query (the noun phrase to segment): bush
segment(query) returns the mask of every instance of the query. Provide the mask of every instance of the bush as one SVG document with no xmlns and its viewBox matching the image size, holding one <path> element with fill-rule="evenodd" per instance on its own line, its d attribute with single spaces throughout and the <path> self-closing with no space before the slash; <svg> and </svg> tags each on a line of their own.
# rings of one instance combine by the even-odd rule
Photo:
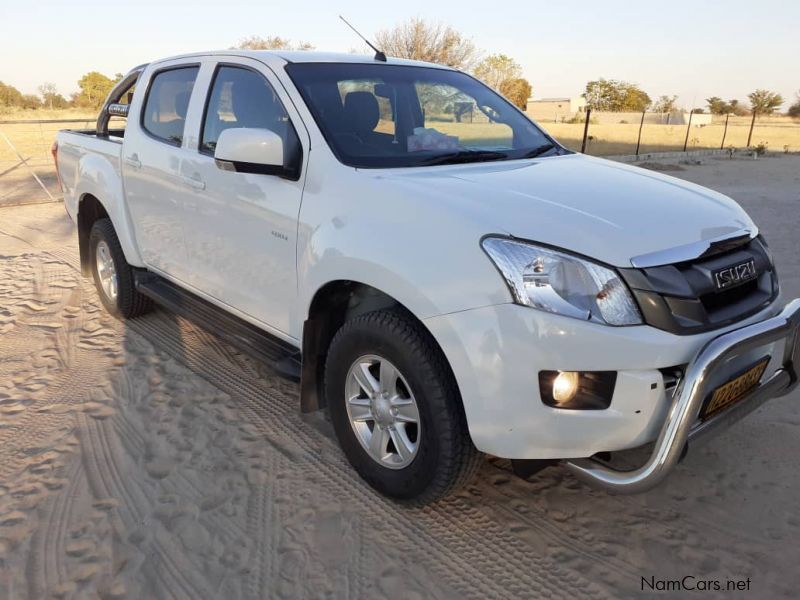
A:
<svg viewBox="0 0 800 600">
<path fill-rule="evenodd" d="M 581 124 L 585 123 L 586 117 L 585 113 L 577 113 L 570 118 L 562 120 L 563 123 L 572 124 Z M 598 122 L 594 117 L 589 119 L 590 124 L 595 124 Z"/>
</svg>

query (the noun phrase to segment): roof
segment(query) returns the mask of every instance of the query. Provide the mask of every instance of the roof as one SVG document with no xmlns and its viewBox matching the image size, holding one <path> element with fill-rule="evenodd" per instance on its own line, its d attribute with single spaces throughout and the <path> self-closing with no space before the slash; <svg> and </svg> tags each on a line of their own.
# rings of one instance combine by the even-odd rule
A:
<svg viewBox="0 0 800 600">
<path fill-rule="evenodd" d="M 555 98 L 542 98 L 534 100 L 529 100 L 532 102 L 570 102 L 575 98 L 563 97 L 559 97 Z"/>
<path fill-rule="evenodd" d="M 386 63 L 374 59 L 372 54 L 367 55 L 348 53 L 339 53 L 312 51 L 266 50 L 254 50 L 233 49 L 229 50 L 198 52 L 165 58 L 156 62 L 189 57 L 210 56 L 236 56 L 249 57 L 272 65 L 277 61 L 284 63 L 353 63 L 372 64 L 387 64 L 429 67 L 444 69 L 452 69 L 447 66 L 428 62 L 395 58 L 389 56 Z"/>
</svg>

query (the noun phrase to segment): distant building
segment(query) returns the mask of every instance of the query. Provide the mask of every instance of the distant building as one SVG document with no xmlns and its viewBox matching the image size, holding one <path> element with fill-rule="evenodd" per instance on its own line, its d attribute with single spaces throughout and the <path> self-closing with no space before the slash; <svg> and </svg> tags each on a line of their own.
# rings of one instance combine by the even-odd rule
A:
<svg viewBox="0 0 800 600">
<path fill-rule="evenodd" d="M 691 124 L 694 126 L 699 126 L 710 125 L 712 122 L 712 116 L 710 113 L 690 114 L 684 111 L 680 112 L 676 111 L 669 115 L 669 124 L 678 125 L 687 125 L 690 121 L 690 115 L 691 117 Z"/>
<path fill-rule="evenodd" d="M 580 96 L 574 97 L 564 97 L 554 98 L 528 99 L 526 112 L 534 119 L 542 121 L 559 122 L 566 119 L 569 119 L 579 113 L 584 112 L 586 105 L 586 99 Z"/>
</svg>

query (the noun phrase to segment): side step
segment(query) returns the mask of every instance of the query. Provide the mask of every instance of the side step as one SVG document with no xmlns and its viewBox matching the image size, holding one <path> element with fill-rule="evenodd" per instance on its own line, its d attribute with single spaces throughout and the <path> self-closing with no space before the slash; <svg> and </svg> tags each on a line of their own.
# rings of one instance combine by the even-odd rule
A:
<svg viewBox="0 0 800 600">
<path fill-rule="evenodd" d="M 136 271 L 135 276 L 135 284 L 138 291 L 154 300 L 158 304 L 199 326 L 255 358 L 270 364 L 279 375 L 296 382 L 300 382 L 301 366 L 301 353 L 298 348 L 229 313 L 192 293 L 185 290 L 157 275 L 143 271 Z"/>
</svg>

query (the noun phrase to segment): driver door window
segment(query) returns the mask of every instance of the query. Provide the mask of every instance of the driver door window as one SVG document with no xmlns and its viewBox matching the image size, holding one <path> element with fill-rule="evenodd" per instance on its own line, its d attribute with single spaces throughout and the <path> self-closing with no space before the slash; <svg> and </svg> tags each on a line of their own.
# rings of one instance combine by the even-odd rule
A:
<svg viewBox="0 0 800 600">
<path fill-rule="evenodd" d="M 201 152 L 213 155 L 220 134 L 228 128 L 259 128 L 268 129 L 278 134 L 283 139 L 284 153 L 284 164 L 288 164 L 288 159 L 300 150 L 297 135 L 281 102 L 268 82 L 260 74 L 245 68 L 229 66 L 220 66 L 215 76 L 204 119 L 200 147 Z"/>
</svg>

